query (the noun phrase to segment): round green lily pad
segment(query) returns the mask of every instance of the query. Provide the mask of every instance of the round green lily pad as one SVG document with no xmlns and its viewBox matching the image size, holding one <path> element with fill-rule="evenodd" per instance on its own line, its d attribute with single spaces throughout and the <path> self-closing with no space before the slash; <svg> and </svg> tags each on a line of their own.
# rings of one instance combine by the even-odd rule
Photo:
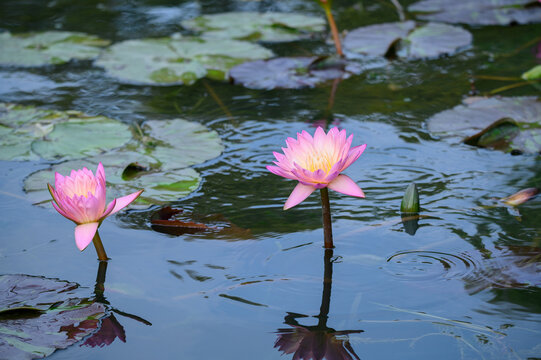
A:
<svg viewBox="0 0 541 360">
<path fill-rule="evenodd" d="M 201 163 L 217 156 L 224 150 L 219 135 L 200 124 L 179 119 L 169 120 L 148 120 L 141 126 L 141 138 L 132 140 L 122 147 L 105 152 L 97 156 L 90 156 L 86 158 L 66 161 L 36 172 L 27 177 L 24 182 L 24 189 L 33 203 L 37 204 L 48 203 L 51 199 L 46 183 L 54 184 L 54 173 L 69 174 L 71 170 L 86 167 L 95 172 L 99 161 L 104 165 L 107 184 L 107 193 L 109 200 L 126 195 L 144 188 L 144 193 L 136 200 L 136 204 L 144 205 L 153 204 L 161 204 L 179 199 L 189 194 L 198 188 L 201 180 L 199 173 L 188 166 Z M 131 174 L 126 177 L 127 169 Z"/>
<path fill-rule="evenodd" d="M 269 12 L 265 13 L 249 12 L 230 12 L 224 13 L 205 15 L 181 22 L 182 26 L 193 31 L 201 32 L 203 37 L 208 38 L 233 39 L 254 41 L 277 42 L 283 42 L 299 40 L 310 36 L 325 29 L 326 23 L 325 18 L 292 13 L 283 13 Z"/>
<path fill-rule="evenodd" d="M 13 34 L 8 32 L 0 33 L 0 65 L 5 65 L 29 67 L 40 66 L 52 64 L 62 64 L 68 62 L 73 59 L 84 60 L 96 58 L 101 51 L 102 47 L 107 46 L 109 41 L 101 39 L 96 36 L 77 32 L 55 31 L 48 31 L 39 33 Z"/>
<path fill-rule="evenodd" d="M 32 151 L 43 158 L 50 160 L 59 160 L 74 159 L 97 155 L 104 152 L 109 149 L 120 147 L 129 141 L 132 136 L 129 126 L 121 122 L 104 117 L 93 117 L 89 118 L 79 118 L 70 120 L 55 124 L 53 130 L 41 139 L 33 141 L 31 145 Z"/>
<path fill-rule="evenodd" d="M 451 23 L 459 23 L 473 25 L 502 25 L 536 23 L 541 22 L 541 6 L 534 1 L 530 0 L 457 0 L 453 1 L 443 0 L 423 0 L 413 4 L 408 7 L 409 12 L 418 12 L 417 18 L 424 20 Z"/>
<path fill-rule="evenodd" d="M 513 151 L 521 153 L 541 153 L 541 124 L 539 120 L 541 116 L 541 101 L 535 97 L 495 97 L 493 98 L 472 98 L 466 99 L 465 104 L 457 106 L 434 115 L 427 120 L 428 130 L 437 135 L 459 137 L 463 139 L 468 144 L 502 150 L 508 152 Z"/>
<path fill-rule="evenodd" d="M 453 54 L 465 47 L 470 45 L 472 41 L 472 35 L 468 31 L 456 26 L 434 23 L 430 23 L 419 27 L 412 21 L 389 23 L 372 25 L 356 29 L 349 32 L 344 39 L 344 48 L 350 52 L 375 56 L 383 56 L 392 57 L 397 56 L 405 58 L 432 58 L 446 54 Z"/>
<path fill-rule="evenodd" d="M 220 155 L 224 148 L 218 133 L 209 130 L 201 124 L 180 119 L 173 119 L 169 120 L 151 120 L 144 122 L 141 128 L 144 135 L 144 140 L 145 152 L 159 162 L 161 170 L 169 170 L 182 168 L 207 161 Z"/>
<path fill-rule="evenodd" d="M 94 64 L 104 68 L 109 75 L 126 83 L 146 85 L 173 85 L 192 84 L 198 79 L 206 76 L 223 80 L 230 68 L 245 61 L 266 58 L 273 56 L 273 52 L 258 45 L 247 42 L 223 39 L 186 38 L 175 36 L 169 38 L 130 40 L 115 44 L 107 49 Z"/>
<path fill-rule="evenodd" d="M 0 160 L 15 160 L 19 161 L 44 159 L 53 160 L 75 159 L 98 154 L 123 145 L 131 139 L 132 135 L 129 127 L 121 122 L 103 117 L 90 117 L 78 111 L 59 111 L 40 109 L 28 106 L 0 103 Z"/>
<path fill-rule="evenodd" d="M 67 175 L 74 169 L 89 168 L 94 174 L 99 161 L 103 160 L 107 184 L 107 197 L 110 202 L 114 198 L 121 197 L 142 189 L 146 189 L 136 201 L 136 205 L 162 204 L 166 202 L 177 200 L 188 195 L 199 187 L 201 179 L 196 170 L 189 168 L 177 169 L 173 171 L 162 171 L 158 169 L 149 167 L 149 171 L 129 180 L 122 180 L 122 173 L 129 164 L 128 159 L 133 160 L 133 158 L 148 160 L 144 155 L 137 157 L 123 157 L 122 151 L 109 153 L 107 158 L 97 157 L 90 159 L 67 161 L 33 173 L 24 180 L 24 189 L 31 202 L 37 205 L 49 203 L 52 199 L 47 188 L 48 183 L 54 185 L 54 174 L 57 172 L 63 175 Z M 114 158 L 118 159 L 115 165 Z"/>
</svg>

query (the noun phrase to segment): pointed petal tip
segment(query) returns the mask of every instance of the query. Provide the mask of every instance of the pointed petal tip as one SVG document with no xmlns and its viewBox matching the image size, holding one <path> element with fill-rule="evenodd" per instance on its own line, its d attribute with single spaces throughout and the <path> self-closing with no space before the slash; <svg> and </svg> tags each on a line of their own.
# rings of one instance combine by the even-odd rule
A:
<svg viewBox="0 0 541 360">
<path fill-rule="evenodd" d="M 300 183 L 299 182 L 290 195 L 286 202 L 284 206 L 284 210 L 287 210 L 297 205 L 306 199 L 310 194 L 316 190 L 316 187 Z"/>
</svg>

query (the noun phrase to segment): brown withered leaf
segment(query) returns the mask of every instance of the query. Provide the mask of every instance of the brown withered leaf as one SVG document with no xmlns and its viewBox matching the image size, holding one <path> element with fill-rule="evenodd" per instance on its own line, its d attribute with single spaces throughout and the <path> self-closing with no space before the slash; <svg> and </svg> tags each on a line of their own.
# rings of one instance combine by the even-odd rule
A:
<svg viewBox="0 0 541 360">
<path fill-rule="evenodd" d="M 185 212 L 181 209 L 177 209 L 167 206 L 154 213 L 151 217 L 151 226 L 153 230 L 171 235 L 178 236 L 185 234 L 207 233 L 215 237 L 222 237 L 244 239 L 252 237 L 249 229 L 240 228 L 228 220 L 221 214 L 201 215 Z"/>
</svg>

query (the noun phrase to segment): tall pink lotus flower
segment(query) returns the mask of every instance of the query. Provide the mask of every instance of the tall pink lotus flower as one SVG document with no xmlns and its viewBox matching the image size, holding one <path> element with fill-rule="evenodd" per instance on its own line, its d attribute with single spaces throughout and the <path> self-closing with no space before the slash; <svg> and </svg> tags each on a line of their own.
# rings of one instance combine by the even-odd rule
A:
<svg viewBox="0 0 541 360">
<path fill-rule="evenodd" d="M 325 238 L 325 248 L 333 247 L 332 240 L 330 210 L 327 188 L 349 195 L 359 197 L 365 197 L 362 189 L 349 177 L 341 173 L 360 157 L 367 144 L 351 147 L 353 135 L 346 137 L 346 131 L 333 128 L 326 133 L 322 128 L 318 126 L 313 137 L 306 131 L 297 134 L 297 139 L 290 138 L 286 140 L 287 147 L 282 149 L 284 154 L 273 152 L 277 160 L 273 163 L 277 166 L 267 166 L 268 170 L 275 174 L 289 179 L 298 180 L 299 182 L 285 203 L 284 211 L 302 202 L 313 192 L 317 189 L 321 189 Z"/>
<path fill-rule="evenodd" d="M 340 173 L 357 160 L 366 148 L 366 144 L 351 148 L 353 134 L 346 138 L 346 131 L 333 128 L 326 134 L 322 128 L 318 127 L 313 137 L 306 131 L 297 134 L 297 139 L 290 138 L 286 139 L 287 148 L 282 148 L 284 154 L 273 152 L 278 161 L 274 162 L 276 166 L 267 166 L 268 170 L 275 174 L 289 179 L 298 180 L 299 182 L 284 205 L 284 211 L 304 201 L 315 190 L 327 187 L 331 189 L 351 196 L 364 197 L 363 190 L 349 177 Z"/>
<path fill-rule="evenodd" d="M 52 203 L 54 207 L 60 214 L 76 223 L 75 232 L 75 239 L 77 247 L 82 251 L 88 246 L 96 236 L 101 244 L 97 230 L 103 220 L 107 217 L 117 212 L 125 207 L 135 200 L 144 190 L 141 190 L 126 196 L 115 199 L 106 206 L 106 179 L 103 166 L 100 161 L 95 175 L 85 167 L 79 170 L 72 170 L 70 176 L 63 176 L 59 173 L 55 173 L 55 187 L 48 184 L 49 190 L 54 201 Z M 97 243 L 95 243 L 100 260 L 106 260 L 101 258 Z"/>
</svg>

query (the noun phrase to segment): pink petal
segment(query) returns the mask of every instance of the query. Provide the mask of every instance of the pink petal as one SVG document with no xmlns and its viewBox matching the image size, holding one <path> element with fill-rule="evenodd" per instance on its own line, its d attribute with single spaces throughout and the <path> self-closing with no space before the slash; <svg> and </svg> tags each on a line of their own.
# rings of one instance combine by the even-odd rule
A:
<svg viewBox="0 0 541 360">
<path fill-rule="evenodd" d="M 98 222 L 92 222 L 90 223 L 80 224 L 75 227 L 75 238 L 77 247 L 82 251 L 91 243 L 96 232 L 98 228 L 99 224 Z"/>
<path fill-rule="evenodd" d="M 69 220 L 73 221 L 77 223 L 77 222 L 75 218 L 71 216 L 61 208 L 53 201 L 51 202 L 54 208 L 63 216 Z"/>
<path fill-rule="evenodd" d="M 107 215 L 111 215 L 117 212 L 125 207 L 137 199 L 144 190 L 139 191 L 126 196 L 121 197 L 116 199 L 116 205 L 115 203 L 113 210 Z"/>
<path fill-rule="evenodd" d="M 347 159 L 341 171 L 345 170 L 348 167 L 355 161 L 357 160 L 364 151 L 365 150 L 367 145 L 363 144 L 364 145 L 357 146 L 351 149 L 350 150 L 348 154 Z"/>
<path fill-rule="evenodd" d="M 341 174 L 336 177 L 333 181 L 328 184 L 328 188 L 341 193 L 352 196 L 360 197 L 364 198 L 365 196 L 361 189 L 352 179 L 345 175 Z"/>
<path fill-rule="evenodd" d="M 114 200 L 110 202 L 99 220 L 100 222 L 111 214 L 116 205 L 117 199 L 114 199 Z"/>
<path fill-rule="evenodd" d="M 99 162 L 96 172 L 96 177 L 101 178 L 105 181 L 106 177 L 105 178 L 105 173 L 104 168 L 101 162 Z"/>
<path fill-rule="evenodd" d="M 316 190 L 315 186 L 306 185 L 299 183 L 294 189 L 287 200 L 284 206 L 284 210 L 286 210 L 297 205 L 306 199 L 312 192 Z"/>
<path fill-rule="evenodd" d="M 276 175 L 281 176 L 285 178 L 296 180 L 297 179 L 293 174 L 289 173 L 281 168 L 276 166 L 270 166 L 270 165 L 266 167 L 269 171 Z"/>
</svg>

